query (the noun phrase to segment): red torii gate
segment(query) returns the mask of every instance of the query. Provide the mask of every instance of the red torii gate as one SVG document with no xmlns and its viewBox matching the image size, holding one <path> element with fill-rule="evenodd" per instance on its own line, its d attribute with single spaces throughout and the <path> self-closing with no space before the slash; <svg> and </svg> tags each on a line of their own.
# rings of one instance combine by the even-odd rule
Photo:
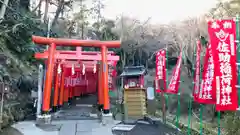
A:
<svg viewBox="0 0 240 135">
<path fill-rule="evenodd" d="M 94 52 L 80 51 L 76 50 L 78 51 L 57 51 L 56 49 L 55 53 L 55 57 L 58 59 L 64 59 L 79 60 L 83 60 L 100 61 L 101 59 L 101 54 L 98 52 Z M 42 59 L 47 59 L 49 55 L 48 56 L 48 51 L 44 51 L 43 53 L 37 53 L 35 54 L 35 58 Z M 108 61 L 117 61 L 119 60 L 119 56 L 117 56 L 113 55 L 113 52 L 106 52 L 108 53 L 107 58 Z"/>
<path fill-rule="evenodd" d="M 93 71 L 94 65 L 96 66 L 98 64 L 97 61 L 65 61 L 68 60 L 72 60 L 78 58 L 79 58 L 79 54 L 83 60 L 89 60 L 95 59 L 99 60 L 101 59 L 100 53 L 100 52 L 81 51 L 81 48 L 77 47 L 77 50 L 79 51 L 56 51 L 55 54 L 55 59 L 58 60 L 62 60 L 61 63 L 57 63 L 56 61 L 56 66 L 58 66 L 58 64 L 64 65 L 65 68 L 71 68 L 73 64 L 74 65 L 84 64 L 87 71 L 89 70 Z M 60 74 L 56 73 L 55 80 L 54 93 L 53 110 L 56 110 L 58 106 L 62 106 L 64 101 L 62 101 L 66 99 L 66 97 L 61 96 L 63 95 L 64 84 L 62 83 L 60 83 L 60 94 L 58 90 L 59 88 L 58 84 L 59 80 L 59 75 Z M 98 101 L 99 107 L 102 107 L 103 105 L 103 100 L 101 80 L 101 74 L 99 74 L 98 85 Z M 113 56 L 114 52 L 108 52 L 107 59 L 109 61 L 108 64 L 111 65 L 113 64 L 112 61 L 117 61 L 119 60 L 119 56 Z M 35 53 L 35 58 L 40 59 L 47 59 L 48 57 L 48 51 L 44 51 L 43 53 Z M 64 94 L 66 96 L 71 96 L 73 95 Z M 60 96 L 59 101 L 58 98 L 59 94 Z M 86 58 L 82 58 L 83 55 Z M 92 54 L 90 55 L 85 55 L 87 54 Z M 63 75 L 62 78 L 64 78 Z M 70 54 L 72 55 L 67 55 Z"/>
<path fill-rule="evenodd" d="M 108 48 L 116 48 L 120 47 L 121 42 L 119 41 L 106 41 L 86 40 L 82 40 L 54 38 L 49 38 L 37 36 L 32 36 L 33 43 L 45 45 L 49 45 L 48 55 L 42 55 L 44 57 L 48 58 L 47 65 L 47 70 L 45 83 L 44 92 L 44 96 L 43 105 L 42 109 L 44 114 L 48 113 L 50 109 L 50 102 L 51 86 L 53 78 L 52 79 L 53 74 L 54 62 L 59 57 L 55 55 L 56 50 L 56 46 L 73 46 L 78 47 L 78 46 L 87 47 L 100 47 L 101 49 L 101 56 L 92 56 L 95 58 L 92 60 L 98 60 L 98 58 L 100 58 L 99 60 L 102 60 L 101 68 L 102 68 L 101 72 L 102 77 L 103 93 L 103 98 L 104 96 L 103 103 L 103 113 L 107 114 L 107 113 L 111 112 L 109 110 L 110 107 L 108 91 L 108 67 L 107 60 L 108 60 L 107 56 Z M 84 55 L 80 54 L 77 53 L 77 59 L 82 59 L 80 58 L 81 56 L 84 61 Z M 41 56 L 41 54 L 38 54 L 38 56 Z M 79 48 L 76 50 L 78 51 Z M 85 57 L 87 56 L 86 54 Z"/>
</svg>

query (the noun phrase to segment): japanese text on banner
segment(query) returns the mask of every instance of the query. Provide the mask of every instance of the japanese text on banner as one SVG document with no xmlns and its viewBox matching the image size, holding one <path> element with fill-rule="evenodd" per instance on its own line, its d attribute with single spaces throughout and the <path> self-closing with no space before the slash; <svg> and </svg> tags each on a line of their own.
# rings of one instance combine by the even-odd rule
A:
<svg viewBox="0 0 240 135">
<path fill-rule="evenodd" d="M 232 20 L 213 20 L 215 21 L 208 22 L 208 30 L 212 47 L 212 51 L 214 63 L 216 84 L 216 110 L 221 111 L 232 110 L 236 110 L 238 106 L 237 97 L 237 90 L 235 86 L 237 83 L 236 76 L 237 78 L 236 61 L 236 42 L 235 44 L 236 36 L 236 32 L 235 34 L 236 27 L 235 22 Z"/>
<path fill-rule="evenodd" d="M 211 48 L 211 44 L 209 44 L 207 50 L 206 49 L 207 53 L 205 56 L 204 67 L 204 69 L 202 79 L 200 91 L 198 95 L 198 99 L 197 102 L 207 104 L 215 104 L 216 102 L 216 94 L 215 90 L 214 75 L 214 66 L 212 52 Z"/>
<path fill-rule="evenodd" d="M 197 50 L 196 57 L 196 61 L 195 70 L 196 68 L 195 72 L 194 81 L 194 86 L 193 93 L 194 101 L 197 101 L 199 91 L 200 87 L 200 59 L 201 55 L 200 57 L 201 51 L 201 45 L 199 39 L 197 42 Z"/>
<path fill-rule="evenodd" d="M 157 52 L 156 57 L 156 76 L 155 81 L 156 79 L 155 84 L 156 82 L 155 86 L 156 84 L 156 92 L 158 93 L 166 89 L 166 68 L 165 70 L 166 66 L 166 51 L 164 50 L 159 50 L 161 51 Z M 161 87 L 160 86 L 159 80 L 162 80 L 163 82 L 163 86 L 164 84 L 163 88 Z"/>
<path fill-rule="evenodd" d="M 180 67 L 181 69 L 182 59 L 182 52 L 181 52 L 178 58 L 177 65 L 175 66 L 173 71 L 172 74 L 171 78 L 170 83 L 166 92 L 166 93 L 177 94 L 178 92 L 179 85 L 180 81 L 180 75 L 181 71 Z"/>
</svg>

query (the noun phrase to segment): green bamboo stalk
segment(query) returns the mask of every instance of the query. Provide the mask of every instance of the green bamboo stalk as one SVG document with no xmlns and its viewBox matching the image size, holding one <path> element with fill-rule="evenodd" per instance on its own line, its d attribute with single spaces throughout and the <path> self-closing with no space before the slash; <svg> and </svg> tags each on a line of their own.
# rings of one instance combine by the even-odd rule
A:
<svg viewBox="0 0 240 135">
<path fill-rule="evenodd" d="M 218 123 L 218 135 L 222 134 L 221 133 L 221 129 L 220 125 L 221 119 L 221 113 L 222 112 L 218 111 L 218 121 L 217 119 Z"/>
<path fill-rule="evenodd" d="M 188 116 L 188 132 L 187 130 L 188 134 L 189 135 L 191 135 L 191 122 L 192 110 L 192 106 L 193 98 L 191 94 L 189 101 Z M 193 47 L 193 51 L 192 64 L 192 75 L 194 75 L 195 67 L 194 61 L 196 57 L 196 49 L 195 51 L 196 47 L 196 43 Z M 194 85 L 195 83 L 193 80 L 193 84 L 192 82 L 193 86 L 194 89 Z"/>
<path fill-rule="evenodd" d="M 203 122 L 202 124 L 203 118 L 203 104 L 200 104 L 200 135 L 204 134 L 203 133 Z"/>
<path fill-rule="evenodd" d="M 240 45 L 239 40 L 240 42 L 239 29 L 239 17 L 237 14 L 236 19 L 236 37 L 238 42 L 237 43 L 237 62 L 240 63 Z M 240 85 L 240 80 L 239 69 L 238 72 L 238 85 Z M 238 97 L 240 97 L 240 90 L 238 87 Z M 238 104 L 240 107 L 240 98 L 238 98 Z M 238 65 L 237 70 L 239 67 Z"/>
<path fill-rule="evenodd" d="M 187 131 L 188 135 L 191 135 L 191 122 L 192 108 L 192 96 L 191 96 L 189 101 L 188 114 L 188 127 Z"/>
<path fill-rule="evenodd" d="M 180 94 L 181 96 L 180 91 L 177 95 L 178 101 L 177 111 L 176 122 L 176 127 L 178 128 L 179 127 L 179 123 L 180 109 Z"/>
</svg>

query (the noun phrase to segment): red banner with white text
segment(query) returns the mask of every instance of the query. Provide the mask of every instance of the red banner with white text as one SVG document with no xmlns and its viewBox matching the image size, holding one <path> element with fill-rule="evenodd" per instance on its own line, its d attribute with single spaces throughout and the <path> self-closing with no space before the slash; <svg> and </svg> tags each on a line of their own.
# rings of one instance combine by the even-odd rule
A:
<svg viewBox="0 0 240 135">
<path fill-rule="evenodd" d="M 166 90 L 166 51 L 164 50 L 160 50 L 160 51 L 156 53 L 156 76 L 155 80 L 156 92 L 159 93 L 162 91 Z M 163 82 L 163 88 L 160 87 L 160 83 L 159 80 L 162 80 Z"/>
<path fill-rule="evenodd" d="M 214 74 L 216 81 L 216 110 L 219 111 L 228 111 L 226 110 L 234 111 L 236 110 L 238 106 L 237 91 L 236 87 L 237 81 L 236 57 L 236 35 L 235 31 L 236 29 L 236 25 L 234 20 L 215 20 L 213 21 L 209 21 L 208 24 L 208 31 L 210 39 L 210 42 L 212 46 L 212 50 L 214 65 Z"/>
<path fill-rule="evenodd" d="M 178 91 L 180 82 L 180 78 L 181 74 L 180 76 L 181 71 L 182 59 L 182 52 L 181 52 L 178 58 L 177 64 L 174 68 L 171 76 L 170 83 L 168 86 L 168 90 L 167 88 L 166 93 L 174 94 L 178 94 Z"/>
<path fill-rule="evenodd" d="M 198 97 L 198 94 L 200 90 L 200 61 L 201 55 L 200 57 L 201 51 L 201 44 L 199 40 L 197 41 L 197 45 L 196 60 L 195 71 L 194 82 L 194 86 L 193 93 L 194 101 L 197 101 Z"/>
<path fill-rule="evenodd" d="M 212 53 L 211 44 L 209 44 L 207 48 L 205 57 L 204 62 L 204 70 L 202 76 L 202 80 L 200 90 L 198 94 L 198 97 L 197 102 L 205 104 L 215 104 L 216 102 L 216 85 L 214 79 L 214 66 Z"/>
</svg>

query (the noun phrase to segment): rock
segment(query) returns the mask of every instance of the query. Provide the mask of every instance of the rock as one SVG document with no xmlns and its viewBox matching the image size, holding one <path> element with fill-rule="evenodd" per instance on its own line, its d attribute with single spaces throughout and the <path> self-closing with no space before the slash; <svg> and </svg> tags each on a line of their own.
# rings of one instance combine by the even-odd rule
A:
<svg viewBox="0 0 240 135">
<path fill-rule="evenodd" d="M 21 92 L 25 92 L 24 93 L 28 92 L 30 93 L 32 89 L 37 89 L 37 85 L 35 80 L 34 82 L 34 79 L 29 75 L 23 75 L 20 77 L 19 78 L 17 82 L 17 85 Z"/>
<path fill-rule="evenodd" d="M 11 127 L 10 127 L 8 128 L 3 129 L 2 133 L 1 131 L 0 134 L 1 135 L 24 135 L 16 129 Z"/>
</svg>

